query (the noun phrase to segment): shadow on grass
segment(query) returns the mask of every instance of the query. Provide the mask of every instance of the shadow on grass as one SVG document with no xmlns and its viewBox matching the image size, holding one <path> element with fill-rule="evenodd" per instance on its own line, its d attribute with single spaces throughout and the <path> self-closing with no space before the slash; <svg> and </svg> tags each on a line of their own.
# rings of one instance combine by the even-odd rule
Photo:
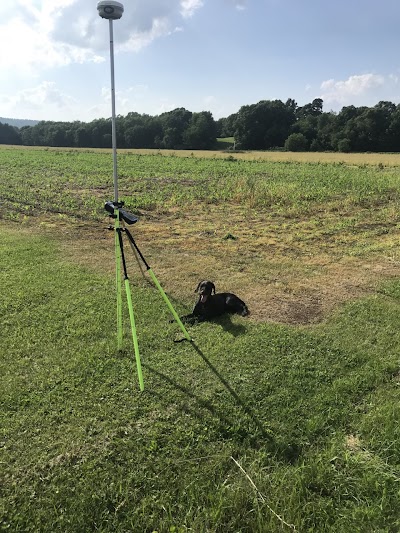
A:
<svg viewBox="0 0 400 533">
<path fill-rule="evenodd" d="M 236 440 L 242 442 L 246 440 L 255 448 L 263 447 L 280 459 L 293 464 L 298 458 L 301 452 L 301 446 L 277 441 L 273 435 L 270 429 L 265 426 L 251 407 L 244 401 L 227 380 L 207 357 L 194 341 L 190 341 L 190 343 L 196 353 L 204 362 L 233 398 L 235 403 L 246 416 L 252 427 L 245 427 L 247 426 L 240 417 L 230 418 L 224 411 L 224 405 L 216 406 L 210 401 L 193 392 L 193 390 L 183 385 L 157 369 L 145 363 L 142 366 L 155 375 L 171 385 L 177 390 L 189 398 L 193 399 L 201 409 L 207 409 L 221 424 L 221 432 L 223 437 Z M 190 413 L 195 417 L 199 417 L 199 413 L 185 405 L 181 409 Z M 152 394 L 159 397 L 161 401 L 165 400 L 165 396 L 152 391 Z"/>
<path fill-rule="evenodd" d="M 250 423 L 250 427 L 243 423 L 243 418 L 237 417 L 229 417 L 224 410 L 224 405 L 217 406 L 210 401 L 193 392 L 193 390 L 183 385 L 157 369 L 145 363 L 143 365 L 146 369 L 171 385 L 177 390 L 186 396 L 194 400 L 201 409 L 207 409 L 221 424 L 221 433 L 226 438 L 231 438 L 242 442 L 248 440 L 249 444 L 255 448 L 263 447 L 280 459 L 286 462 L 295 463 L 301 454 L 302 446 L 295 443 L 290 443 L 276 439 L 272 432 L 259 418 L 248 402 L 244 401 L 228 381 L 208 358 L 196 343 L 192 340 L 190 344 L 195 352 L 203 361 L 214 375 L 229 393 L 233 399 L 235 404 L 245 415 L 247 419 Z M 185 405 L 181 408 L 197 417 L 199 413 Z M 163 396 L 159 395 L 161 400 L 166 398 Z M 158 395 L 153 390 L 152 394 Z"/>
<path fill-rule="evenodd" d="M 202 350 L 198 347 L 193 340 L 189 342 L 196 352 L 202 359 L 231 395 L 237 404 L 249 418 L 257 428 L 259 431 L 259 433 L 262 437 L 272 441 L 273 439 L 272 435 L 268 432 L 266 430 L 264 426 L 258 418 L 253 410 L 244 401 L 237 393 L 228 382 L 211 362 L 205 355 Z"/>
<path fill-rule="evenodd" d="M 181 392 L 185 396 L 194 400 L 201 409 L 206 409 L 223 424 L 224 428 L 232 427 L 232 422 L 226 414 L 223 414 L 210 400 L 202 398 L 200 395 L 194 393 L 192 390 L 176 381 L 167 375 L 155 368 L 143 362 L 142 366 L 152 373 L 172 386 L 176 390 Z M 181 408 L 186 412 L 189 412 L 198 418 L 198 414 L 194 409 L 185 405 Z M 162 395 L 152 390 L 152 395 L 165 399 L 165 395 Z M 225 429 L 223 433 L 228 433 Z M 242 438 L 245 435 L 241 434 Z"/>
<path fill-rule="evenodd" d="M 234 400 L 234 404 L 245 414 L 253 429 L 243 426 L 238 418 L 231 419 L 223 410 L 225 406 L 218 407 L 209 400 L 203 398 L 192 390 L 178 382 L 159 370 L 143 362 L 143 367 L 171 385 L 186 396 L 194 400 L 200 408 L 206 409 L 216 418 L 220 421 L 223 427 L 222 432 L 225 437 L 238 439 L 242 441 L 248 438 L 253 446 L 258 447 L 261 445 L 271 447 L 271 451 L 277 451 L 277 447 L 274 444 L 274 438 L 270 431 L 260 420 L 254 411 L 238 394 L 227 380 L 207 357 L 194 341 L 190 341 L 190 344 L 196 353 L 204 362 L 229 393 Z M 183 409 L 191 412 L 198 417 L 198 413 L 189 408 L 186 404 Z"/>
<path fill-rule="evenodd" d="M 295 443 L 279 442 L 273 435 L 270 429 L 266 429 L 265 425 L 260 421 L 255 412 L 237 393 L 226 379 L 211 362 L 193 340 L 189 342 L 196 352 L 202 359 L 212 372 L 224 386 L 234 399 L 236 403 L 252 422 L 258 430 L 258 435 L 256 434 L 252 436 L 253 444 L 260 444 L 257 440 L 257 436 L 263 439 L 263 444 L 264 446 L 266 440 L 268 443 L 267 447 L 271 453 L 275 454 L 287 462 L 294 463 L 300 456 L 302 449 L 301 445 Z"/>
<path fill-rule="evenodd" d="M 227 314 L 229 315 L 224 315 L 218 319 L 213 320 L 214 323 L 218 324 L 225 330 L 233 336 L 236 337 L 245 333 L 246 333 L 246 326 L 242 324 L 236 324 L 232 322 L 231 315 Z"/>
</svg>

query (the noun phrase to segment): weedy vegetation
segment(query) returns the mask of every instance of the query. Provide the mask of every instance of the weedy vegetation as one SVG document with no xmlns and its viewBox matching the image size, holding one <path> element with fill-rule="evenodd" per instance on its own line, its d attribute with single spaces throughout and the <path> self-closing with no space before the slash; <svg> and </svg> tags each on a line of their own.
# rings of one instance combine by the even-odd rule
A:
<svg viewBox="0 0 400 533">
<path fill-rule="evenodd" d="M 317 161 L 246 159 L 247 154 L 215 155 L 120 152 L 119 156 L 120 196 L 140 218 L 131 231 L 179 313 L 187 313 L 193 303 L 193 291 L 200 278 L 212 278 L 219 290 L 232 290 L 247 302 L 252 313 L 250 320 L 233 316 L 189 328 L 194 342 L 172 342 L 181 336 L 160 296 L 130 256 L 129 267 L 146 391 L 139 393 L 127 317 L 123 351 L 116 351 L 113 233 L 102 204 L 112 196 L 112 166 L 109 151 L 0 149 L 0 241 L 2 297 L 0 301 L 1 354 L 1 526 L 10 531 L 266 532 L 283 531 L 335 532 L 400 530 L 400 458 L 400 304 L 399 249 L 400 165 L 394 154 L 391 160 L 357 163 L 353 160 Z"/>
</svg>

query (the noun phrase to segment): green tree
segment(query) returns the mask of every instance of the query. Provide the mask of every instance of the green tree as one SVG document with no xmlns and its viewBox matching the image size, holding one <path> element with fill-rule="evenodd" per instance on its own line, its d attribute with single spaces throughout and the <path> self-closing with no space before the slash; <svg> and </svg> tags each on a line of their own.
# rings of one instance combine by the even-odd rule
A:
<svg viewBox="0 0 400 533">
<path fill-rule="evenodd" d="M 210 112 L 193 113 L 181 107 L 156 117 L 131 112 L 125 117 L 120 115 L 116 117 L 117 133 L 117 143 L 119 147 L 151 148 L 179 148 L 208 149 L 213 148 L 216 135 L 234 137 L 238 147 L 246 149 L 266 149 L 283 146 L 292 134 L 300 134 L 307 140 L 300 149 L 362 151 L 400 151 L 400 106 L 388 101 L 381 101 L 373 107 L 346 106 L 338 113 L 323 113 L 323 100 L 318 98 L 300 108 L 294 100 L 289 98 L 286 102 L 264 100 L 252 105 L 242 106 L 238 112 L 215 122 Z M 0 143 L 35 145 L 97 147 L 111 147 L 111 118 L 101 118 L 88 123 L 41 121 L 35 125 L 18 128 L 5 124 L 0 124 Z"/>
<path fill-rule="evenodd" d="M 150 148 L 154 147 L 154 137 L 153 132 L 149 128 L 142 124 L 138 124 L 134 126 L 129 128 L 125 132 L 125 136 L 126 146 L 130 148 Z"/>
<path fill-rule="evenodd" d="M 261 101 L 254 105 L 244 106 L 240 109 L 237 115 L 236 124 L 235 138 L 242 148 L 247 149 L 267 149 L 283 145 L 288 135 L 291 125 L 295 119 L 294 109 L 284 104 L 279 100 L 273 101 Z"/>
<path fill-rule="evenodd" d="M 112 146 L 112 133 L 104 133 L 102 137 L 102 147 L 107 148 L 111 148 Z"/>
<path fill-rule="evenodd" d="M 20 129 L 20 131 L 21 141 L 23 145 L 29 146 L 33 146 L 34 145 L 33 136 L 32 131 L 33 133 L 33 127 L 31 126 L 25 126 Z"/>
<path fill-rule="evenodd" d="M 87 127 L 82 123 L 75 129 L 74 136 L 74 142 L 75 146 L 80 147 L 91 147 L 92 145 L 92 138 L 89 132 Z"/>
<path fill-rule="evenodd" d="M 339 152 L 344 152 L 346 153 L 351 151 L 351 142 L 348 138 L 344 138 L 339 141 L 337 147 Z"/>
<path fill-rule="evenodd" d="M 215 146 L 216 138 L 216 132 L 217 130 L 216 125 L 211 113 L 203 111 L 199 113 L 193 113 L 186 129 L 183 135 L 183 139 L 184 147 L 188 149 L 196 149 L 205 150 L 213 148 Z"/>
<path fill-rule="evenodd" d="M 337 130 L 337 115 L 332 112 L 327 113 L 322 113 L 317 117 L 316 128 L 316 136 L 311 142 L 310 149 L 313 151 L 326 151 L 333 150 L 333 137 Z"/>
<path fill-rule="evenodd" d="M 236 113 L 228 116 L 229 117 L 219 119 L 216 123 L 217 127 L 217 137 L 234 137 L 235 133 L 237 116 L 237 113 Z"/>
<path fill-rule="evenodd" d="M 351 105 L 352 106 L 347 106 L 343 107 L 337 116 L 337 123 L 339 128 L 343 128 L 350 120 L 356 118 L 360 113 L 360 109 L 364 109 L 362 108 L 356 108 L 355 106 Z"/>
<path fill-rule="evenodd" d="M 7 124 L 0 123 L 0 144 L 13 144 L 17 145 L 21 144 L 21 136 L 18 129 L 14 127 Z"/>
<path fill-rule="evenodd" d="M 322 114 L 323 110 L 323 99 L 318 98 L 309 103 L 302 107 L 298 107 L 296 110 L 296 117 L 298 120 L 306 118 L 310 116 L 317 117 Z"/>
<path fill-rule="evenodd" d="M 162 143 L 164 148 L 180 149 L 184 146 L 183 134 L 187 128 L 192 115 L 192 113 L 183 108 L 178 108 L 170 112 L 164 113 L 160 116 L 160 118 L 163 130 L 163 138 Z"/>
<path fill-rule="evenodd" d="M 302 152 L 307 151 L 309 146 L 309 142 L 305 135 L 301 133 L 293 133 L 286 139 L 284 147 L 286 151 L 297 152 Z"/>
<path fill-rule="evenodd" d="M 390 121 L 387 133 L 388 137 L 388 147 L 389 151 L 396 152 L 400 152 L 400 104 L 398 104 L 396 108 L 393 112 L 390 117 Z"/>
<path fill-rule="evenodd" d="M 291 133 L 300 133 L 305 136 L 308 141 L 308 146 L 313 146 L 313 148 L 323 149 L 324 141 L 322 138 L 318 139 L 319 122 L 324 115 L 322 111 L 323 107 L 323 99 L 318 98 L 302 107 L 298 107 L 295 111 L 296 120 L 291 129 Z"/>
</svg>

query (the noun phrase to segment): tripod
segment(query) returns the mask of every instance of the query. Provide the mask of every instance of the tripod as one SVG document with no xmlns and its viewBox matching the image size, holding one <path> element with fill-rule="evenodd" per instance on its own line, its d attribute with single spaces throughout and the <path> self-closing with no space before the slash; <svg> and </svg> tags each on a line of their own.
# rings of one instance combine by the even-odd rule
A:
<svg viewBox="0 0 400 533">
<path fill-rule="evenodd" d="M 121 263 L 122 265 L 123 275 L 130 320 L 139 383 L 141 392 L 144 390 L 144 384 L 141 366 L 134 314 L 133 309 L 130 285 L 127 270 L 124 248 L 123 237 L 123 233 L 127 236 L 131 247 L 135 250 L 145 266 L 147 271 L 179 326 L 187 340 L 191 341 L 191 338 L 151 268 L 144 257 L 136 243 L 130 231 L 126 228 L 124 223 L 131 225 L 137 222 L 139 218 L 122 208 L 124 202 L 110 201 L 105 203 L 105 209 L 115 221 L 115 246 L 116 268 L 117 306 L 117 342 L 119 351 L 122 347 L 122 340 L 123 336 L 122 325 L 122 278 Z"/>
<path fill-rule="evenodd" d="M 138 221 L 137 217 L 123 209 L 123 202 L 118 201 L 118 181 L 117 166 L 116 133 L 115 92 L 114 69 L 114 50 L 113 21 L 121 18 L 124 11 L 123 4 L 115 0 L 100 0 L 97 5 L 98 12 L 101 18 L 109 20 L 110 54 L 111 84 L 112 124 L 113 175 L 114 185 L 114 201 L 106 202 L 105 209 L 115 221 L 115 246 L 116 268 L 117 306 L 117 317 L 118 349 L 122 349 L 122 279 L 121 262 L 123 269 L 125 287 L 130 319 L 140 390 L 144 391 L 144 386 L 133 310 L 131 294 L 125 258 L 123 242 L 123 234 L 126 234 L 132 247 L 136 251 L 146 267 L 152 279 L 184 334 L 185 338 L 190 341 L 191 339 L 168 298 L 159 283 L 156 277 L 137 246 L 131 234 L 124 224 L 130 225 Z"/>
</svg>

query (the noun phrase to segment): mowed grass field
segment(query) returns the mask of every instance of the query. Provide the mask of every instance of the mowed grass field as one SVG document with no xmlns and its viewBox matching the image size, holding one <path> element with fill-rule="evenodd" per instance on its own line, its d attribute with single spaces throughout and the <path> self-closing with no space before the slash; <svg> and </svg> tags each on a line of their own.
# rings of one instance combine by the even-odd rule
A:
<svg viewBox="0 0 400 533">
<path fill-rule="evenodd" d="M 194 302 L 194 288 L 202 278 L 212 279 L 220 291 L 234 291 L 249 304 L 251 318 L 230 317 L 189 327 L 194 342 L 173 343 L 182 336 L 160 296 L 129 252 L 128 262 L 145 384 L 144 392 L 139 392 L 125 306 L 123 351 L 116 351 L 116 337 L 113 233 L 102 204 L 113 195 L 111 153 L 104 151 L 44 150 L 9 147 L 0 150 L 1 358 L 2 387 L 1 484 L 1 525 L 8 531 L 260 532 L 281 531 L 398 531 L 400 484 L 399 375 L 400 347 L 400 161 L 397 155 L 318 154 L 319 160 L 301 159 L 264 160 L 261 154 L 224 154 L 119 152 L 120 196 L 140 220 L 132 229 L 135 239 L 179 313 L 187 313 Z"/>
</svg>

